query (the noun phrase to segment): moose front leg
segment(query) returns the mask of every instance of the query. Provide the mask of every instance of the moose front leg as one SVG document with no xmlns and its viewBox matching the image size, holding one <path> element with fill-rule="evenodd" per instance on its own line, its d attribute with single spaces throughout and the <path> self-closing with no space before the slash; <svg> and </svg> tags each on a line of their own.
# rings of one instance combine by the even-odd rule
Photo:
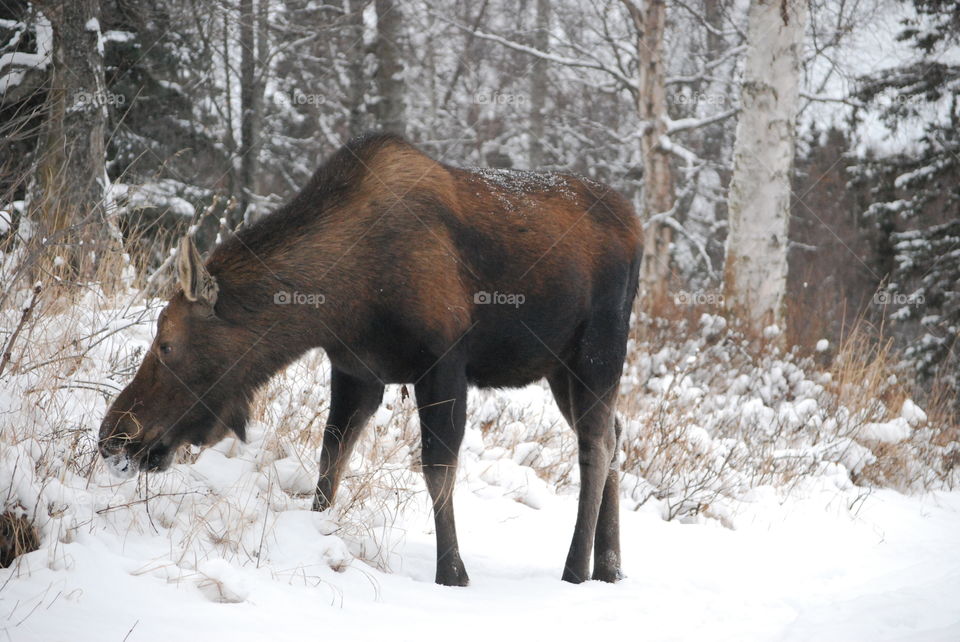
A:
<svg viewBox="0 0 960 642">
<path fill-rule="evenodd" d="M 322 511 L 330 506 L 335 496 L 343 470 L 355 444 L 368 420 L 380 405 L 384 391 L 383 383 L 363 381 L 334 368 L 331 374 L 331 406 L 324 431 L 322 448 L 319 465 L 320 473 L 312 510 Z"/>
<path fill-rule="evenodd" d="M 453 496 L 460 445 L 464 434 L 467 387 L 466 377 L 462 365 L 456 362 L 450 363 L 441 362 L 414 386 L 421 427 L 422 449 L 422 467 L 425 481 L 433 503 L 437 548 L 436 583 L 449 586 L 467 586 L 469 579 L 459 553 L 454 515 Z"/>
</svg>

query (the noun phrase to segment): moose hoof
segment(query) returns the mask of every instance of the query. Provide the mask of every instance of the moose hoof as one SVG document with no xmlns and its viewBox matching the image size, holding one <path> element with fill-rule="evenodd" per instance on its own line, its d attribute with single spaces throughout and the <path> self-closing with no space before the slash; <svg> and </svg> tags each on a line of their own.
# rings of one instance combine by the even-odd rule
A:
<svg viewBox="0 0 960 642">
<path fill-rule="evenodd" d="M 620 567 L 620 556 L 618 551 L 614 550 L 610 550 L 595 556 L 594 570 L 592 579 L 610 583 L 614 583 L 624 578 L 624 576 Z"/>
<path fill-rule="evenodd" d="M 587 573 L 579 573 L 575 572 L 568 568 L 565 568 L 562 576 L 562 580 L 574 584 L 578 584 L 583 582 L 590 578 Z"/>
<path fill-rule="evenodd" d="M 603 569 L 598 569 L 600 568 L 594 570 L 592 579 L 595 580 L 610 583 L 616 583 L 624 578 L 621 568 Z"/>
<path fill-rule="evenodd" d="M 321 512 L 328 509 L 330 506 L 330 502 L 322 495 L 318 493 L 315 496 L 312 505 L 312 510 L 314 511 Z"/>
<path fill-rule="evenodd" d="M 469 578 L 465 569 L 461 563 L 459 564 L 448 564 L 438 565 L 435 582 L 440 585 L 449 586 L 465 587 L 469 585 Z"/>
</svg>

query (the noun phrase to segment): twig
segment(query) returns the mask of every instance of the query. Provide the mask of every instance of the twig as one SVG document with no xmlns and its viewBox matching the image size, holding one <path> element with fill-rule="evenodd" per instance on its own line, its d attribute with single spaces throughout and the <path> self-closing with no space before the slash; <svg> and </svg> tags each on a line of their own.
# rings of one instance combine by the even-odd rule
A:
<svg viewBox="0 0 960 642">
<path fill-rule="evenodd" d="M 160 497 L 184 496 L 189 495 L 202 495 L 206 494 L 199 491 L 188 491 L 184 492 L 158 493 L 151 497 L 147 497 L 122 504 L 120 504 L 103 508 L 96 511 L 97 514 L 102 514 L 106 512 L 123 508 L 127 508 L 139 504 L 147 503 L 149 499 Z"/>
<path fill-rule="evenodd" d="M 126 642 L 139 622 L 139 618 L 131 627 L 123 639 L 123 642 Z"/>
<path fill-rule="evenodd" d="M 19 323 L 9 338 L 0 358 L 0 375 L 2 375 L 4 369 L 11 358 L 13 346 L 20 333 L 32 314 L 42 289 L 39 284 L 34 287 L 31 300 L 27 307 L 23 309 Z"/>
</svg>

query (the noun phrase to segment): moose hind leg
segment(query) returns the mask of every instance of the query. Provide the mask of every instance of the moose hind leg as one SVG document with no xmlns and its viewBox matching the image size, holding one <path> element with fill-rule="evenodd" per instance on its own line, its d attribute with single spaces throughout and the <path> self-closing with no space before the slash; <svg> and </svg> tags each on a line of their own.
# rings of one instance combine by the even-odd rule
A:
<svg viewBox="0 0 960 642">
<path fill-rule="evenodd" d="M 449 586 L 467 586 L 469 579 L 459 553 L 455 523 L 453 501 L 459 450 L 464 433 L 467 390 L 466 376 L 462 366 L 455 361 L 451 363 L 441 362 L 415 385 L 415 393 L 419 411 L 422 445 L 422 467 L 425 481 L 433 503 L 437 548 L 436 583 Z"/>
<path fill-rule="evenodd" d="M 602 502 L 611 462 L 614 455 L 616 440 L 614 433 L 612 407 L 615 397 L 616 389 L 592 386 L 574 376 L 569 383 L 572 403 L 573 427 L 577 435 L 580 476 L 580 489 L 577 516 L 573 537 L 564 568 L 562 579 L 569 582 L 580 583 L 590 578 L 590 561 Z"/>
<path fill-rule="evenodd" d="M 615 582 L 623 578 L 621 567 L 619 526 L 619 471 L 616 465 L 617 459 L 616 447 L 618 447 L 622 429 L 619 419 L 614 419 L 616 443 L 614 453 L 607 475 L 603 491 L 594 543 L 594 556 L 593 579 L 608 582 Z"/>
<path fill-rule="evenodd" d="M 312 510 L 321 511 L 327 509 L 333 501 L 344 469 L 354 446 L 368 420 L 380 405 L 385 387 L 380 383 L 360 380 L 334 368 L 331 374 L 331 405 L 324 431 L 319 467 L 320 471 Z"/>
<path fill-rule="evenodd" d="M 620 420 L 614 419 L 615 435 L 614 449 L 603 485 L 597 518 L 593 549 L 593 579 L 603 581 L 614 582 L 622 578 L 620 563 L 619 522 L 619 472 L 616 468 L 616 449 L 621 433 Z M 571 375 L 568 370 L 562 369 L 547 378 L 555 399 L 567 423 L 576 431 L 573 387 L 578 387 L 583 393 L 584 384 Z M 573 572 L 570 578 L 565 574 L 564 579 L 576 582 L 587 578 L 584 563 L 579 557 L 580 551 L 578 547 L 578 559 L 574 561 L 568 558 L 568 566 Z M 595 397 L 593 404 L 598 405 L 608 402 Z M 575 535 L 575 545 L 580 546 Z M 584 401 L 589 401 L 589 393 Z"/>
<path fill-rule="evenodd" d="M 598 311 L 584 330 L 575 355 L 565 365 L 567 384 L 551 380 L 551 387 L 561 407 L 568 406 L 578 443 L 578 456 L 581 479 L 577 517 L 573 536 L 563 573 L 563 580 L 576 583 L 590 579 L 591 554 L 596 546 L 595 578 L 613 581 L 619 575 L 618 482 L 615 471 L 618 438 L 615 411 L 621 372 L 624 363 L 629 325 L 629 307 L 624 292 L 612 292 L 611 297 L 624 302 L 621 310 Z"/>
</svg>

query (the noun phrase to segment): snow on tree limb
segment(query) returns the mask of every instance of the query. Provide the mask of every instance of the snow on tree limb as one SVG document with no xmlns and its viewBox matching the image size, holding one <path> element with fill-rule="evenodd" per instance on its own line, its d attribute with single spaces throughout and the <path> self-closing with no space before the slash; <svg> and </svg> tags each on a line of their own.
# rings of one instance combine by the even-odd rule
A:
<svg viewBox="0 0 960 642">
<path fill-rule="evenodd" d="M 555 54 L 541 51 L 529 46 L 518 43 L 503 37 L 477 30 L 472 30 L 468 27 L 452 21 L 447 21 L 455 26 L 471 33 L 477 38 L 497 43 L 514 50 L 563 66 L 591 69 L 603 72 L 612 76 L 624 86 L 632 91 L 637 91 L 639 87 L 638 83 L 612 67 L 596 62 L 562 56 Z"/>
<path fill-rule="evenodd" d="M 50 64 L 53 47 L 53 29 L 49 20 L 43 14 L 38 14 L 34 28 L 36 44 L 36 53 L 13 52 L 0 55 L 0 97 L 3 102 L 17 102 L 25 97 L 15 90 L 21 87 L 26 77 L 33 72 L 41 72 L 46 70 Z"/>
</svg>

